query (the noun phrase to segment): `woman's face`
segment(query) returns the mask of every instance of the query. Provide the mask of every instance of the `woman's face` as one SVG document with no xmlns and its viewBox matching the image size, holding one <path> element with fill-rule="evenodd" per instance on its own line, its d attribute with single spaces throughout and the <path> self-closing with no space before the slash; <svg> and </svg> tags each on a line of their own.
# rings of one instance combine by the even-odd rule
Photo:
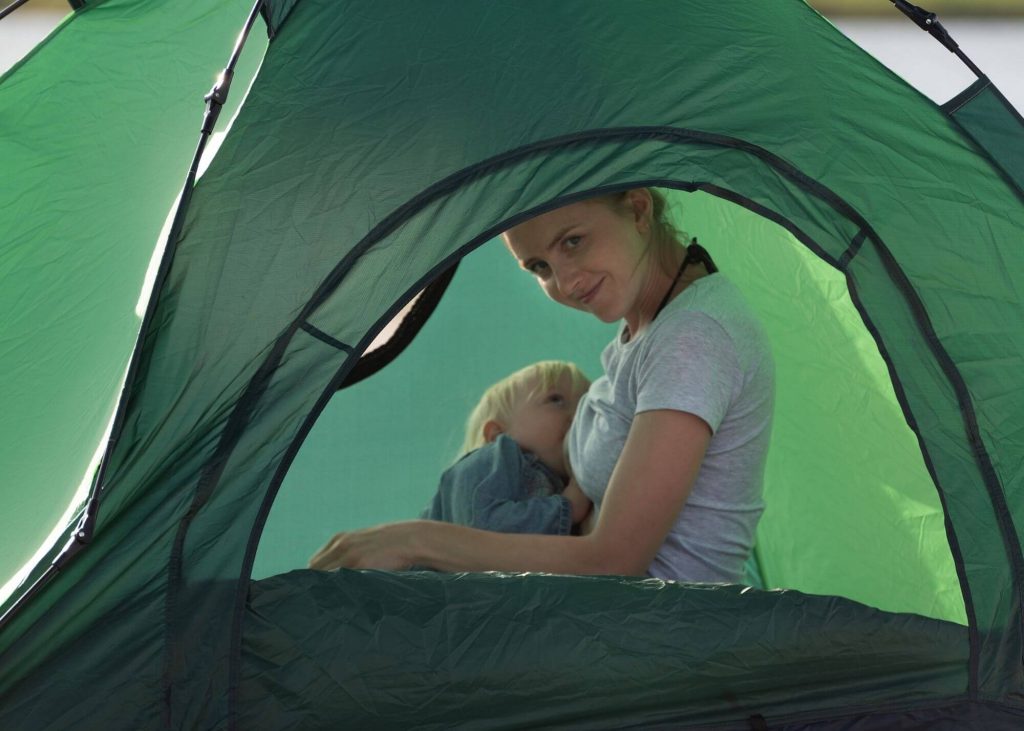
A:
<svg viewBox="0 0 1024 731">
<path fill-rule="evenodd" d="M 523 268 L 534 275 L 548 296 L 561 304 L 591 313 L 605 322 L 614 322 L 635 314 L 643 295 L 653 257 L 647 255 L 651 199 L 646 188 L 628 191 L 623 202 L 617 204 L 605 199 L 583 201 L 543 214 L 512 228 L 504 234 L 506 244 Z"/>
</svg>

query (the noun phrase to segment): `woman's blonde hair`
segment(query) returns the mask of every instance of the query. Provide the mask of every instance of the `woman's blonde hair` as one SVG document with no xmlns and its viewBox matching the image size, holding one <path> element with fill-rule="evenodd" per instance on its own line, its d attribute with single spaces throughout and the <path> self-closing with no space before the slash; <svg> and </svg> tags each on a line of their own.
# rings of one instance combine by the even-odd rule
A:
<svg viewBox="0 0 1024 731">
<path fill-rule="evenodd" d="M 690 243 L 691 239 L 687 233 L 677 228 L 669 216 L 667 200 L 664 193 L 656 188 L 646 188 L 652 200 L 651 237 L 650 245 L 659 260 L 659 264 L 666 274 L 674 274 L 678 262 L 672 251 L 677 247 L 684 247 Z M 606 202 L 614 208 L 624 208 L 630 206 L 627 199 L 630 190 L 600 196 L 596 199 Z"/>
<path fill-rule="evenodd" d="M 467 420 L 465 437 L 457 459 L 485 444 L 484 425 L 491 420 L 507 422 L 516 404 L 539 391 L 550 389 L 566 374 L 570 375 L 573 392 L 589 387 L 590 381 L 575 364 L 566 361 L 546 360 L 524 367 L 489 387 L 485 392 Z M 532 389 L 526 390 L 531 381 L 535 381 Z"/>
</svg>

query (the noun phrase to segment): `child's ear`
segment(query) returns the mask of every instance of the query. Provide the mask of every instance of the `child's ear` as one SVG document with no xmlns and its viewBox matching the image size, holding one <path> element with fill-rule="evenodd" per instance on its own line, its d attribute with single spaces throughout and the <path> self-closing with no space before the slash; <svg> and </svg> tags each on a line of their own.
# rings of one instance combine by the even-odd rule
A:
<svg viewBox="0 0 1024 731">
<path fill-rule="evenodd" d="M 504 432 L 503 426 L 497 420 L 488 420 L 483 427 L 483 435 L 486 443 L 491 443 L 495 441 L 498 436 Z"/>
</svg>

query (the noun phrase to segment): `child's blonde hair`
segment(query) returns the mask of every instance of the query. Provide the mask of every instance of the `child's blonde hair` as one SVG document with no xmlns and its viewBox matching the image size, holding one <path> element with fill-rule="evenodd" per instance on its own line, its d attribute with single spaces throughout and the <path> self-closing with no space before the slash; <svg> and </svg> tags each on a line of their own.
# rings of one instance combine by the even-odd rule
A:
<svg viewBox="0 0 1024 731">
<path fill-rule="evenodd" d="M 586 389 L 591 382 L 575 364 L 564 361 L 549 360 L 535 363 L 519 370 L 489 387 L 485 392 L 467 420 L 465 438 L 457 458 L 485 445 L 484 426 L 489 420 L 508 421 L 518 400 L 531 395 L 537 391 L 550 389 L 563 375 L 569 374 L 573 391 Z M 537 382 L 537 386 L 529 392 L 523 392 L 527 384 L 534 378 Z"/>
</svg>

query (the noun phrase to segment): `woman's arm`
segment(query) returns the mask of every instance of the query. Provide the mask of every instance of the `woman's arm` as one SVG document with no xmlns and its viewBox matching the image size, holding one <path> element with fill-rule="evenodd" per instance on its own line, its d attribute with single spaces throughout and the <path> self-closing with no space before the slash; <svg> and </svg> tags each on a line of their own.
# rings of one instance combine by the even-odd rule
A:
<svg viewBox="0 0 1024 731">
<path fill-rule="evenodd" d="M 616 567 L 612 573 L 625 575 L 645 574 L 689 497 L 712 435 L 710 426 L 699 417 L 690 413 L 666 409 L 643 412 L 635 417 L 622 452 L 615 467 L 591 537 L 599 541 L 610 565 Z"/>
<path fill-rule="evenodd" d="M 389 524 L 354 532 L 337 534 L 310 560 L 310 568 L 333 569 L 338 567 L 400 569 L 417 564 L 448 571 L 504 570 L 578 574 L 644 575 L 689 495 L 711 436 L 710 427 L 696 415 L 672 410 L 656 410 L 636 415 L 613 473 L 594 531 L 586 536 L 551 536 L 495 533 L 441 522 L 417 521 Z"/>
</svg>

